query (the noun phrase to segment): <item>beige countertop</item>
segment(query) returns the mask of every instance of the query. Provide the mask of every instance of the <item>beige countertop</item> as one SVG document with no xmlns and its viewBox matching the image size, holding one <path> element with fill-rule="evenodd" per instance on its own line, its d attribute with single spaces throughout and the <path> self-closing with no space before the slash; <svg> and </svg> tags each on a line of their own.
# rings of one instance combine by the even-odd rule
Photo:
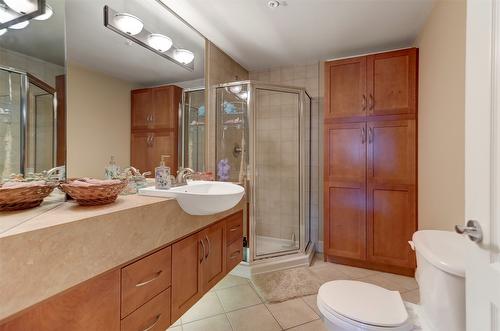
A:
<svg viewBox="0 0 500 331">
<path fill-rule="evenodd" d="M 18 212 L 10 216 L 0 214 L 0 320 L 82 282 L 196 231 L 244 207 L 243 201 L 232 209 L 219 214 L 206 216 L 192 216 L 185 213 L 174 199 L 157 198 L 135 195 L 119 197 L 115 203 L 109 205 L 88 207 L 79 206 L 74 202 L 66 202 L 37 208 L 47 208 L 42 213 L 33 211 Z"/>
</svg>

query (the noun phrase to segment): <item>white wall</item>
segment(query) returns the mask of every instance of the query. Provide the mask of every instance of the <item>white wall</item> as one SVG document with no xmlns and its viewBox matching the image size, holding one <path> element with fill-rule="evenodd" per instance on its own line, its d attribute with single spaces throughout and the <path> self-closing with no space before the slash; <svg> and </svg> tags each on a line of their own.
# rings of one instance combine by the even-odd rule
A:
<svg viewBox="0 0 500 331">
<path fill-rule="evenodd" d="M 465 75 L 465 26 L 466 11 L 465 0 L 441 0 L 436 3 L 415 44 L 419 49 L 419 83 L 418 148 L 418 216 L 420 229 L 435 229 L 452 230 L 454 224 L 463 224 L 464 216 L 464 111 Z"/>
<path fill-rule="evenodd" d="M 111 155 L 115 156 L 116 163 L 124 167 L 130 164 L 131 100 L 130 91 L 134 88 L 130 83 L 87 69 L 75 63 L 70 63 L 68 67 L 67 80 L 67 159 L 68 177 L 89 177 L 102 178 L 104 174 L 104 168 L 108 163 Z"/>
</svg>

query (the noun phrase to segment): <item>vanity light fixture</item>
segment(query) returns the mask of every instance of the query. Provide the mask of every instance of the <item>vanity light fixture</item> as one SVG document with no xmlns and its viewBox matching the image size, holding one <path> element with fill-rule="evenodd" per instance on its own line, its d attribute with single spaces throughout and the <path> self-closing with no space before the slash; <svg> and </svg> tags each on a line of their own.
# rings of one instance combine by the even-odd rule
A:
<svg viewBox="0 0 500 331">
<path fill-rule="evenodd" d="M 113 18 L 113 22 L 116 26 L 121 31 L 130 35 L 135 35 L 140 33 L 144 27 L 143 23 L 140 19 L 133 15 L 126 13 L 116 13 Z"/>
<path fill-rule="evenodd" d="M 232 94 L 237 94 L 241 92 L 242 90 L 242 86 L 240 85 L 233 85 L 235 86 L 230 86 L 229 88 L 230 92 L 234 93 Z"/>
<path fill-rule="evenodd" d="M 17 30 L 23 29 L 29 25 L 30 21 L 26 20 L 28 21 L 25 21 L 11 25 L 7 28 Z"/>
<path fill-rule="evenodd" d="M 151 33 L 147 38 L 147 44 L 156 50 L 163 53 L 167 51 L 171 48 L 173 43 L 171 39 L 168 37 L 164 35 L 156 33 Z"/>
<path fill-rule="evenodd" d="M 119 13 L 106 5 L 104 8 L 104 26 L 131 41 L 173 62 L 190 71 L 194 71 L 194 53 L 186 49 L 176 47 L 171 38 L 162 34 L 151 32 L 145 27 L 141 19 L 127 13 Z"/>
<path fill-rule="evenodd" d="M 10 8 L 20 14 L 26 14 L 34 12 L 38 9 L 38 1 L 34 0 L 3 0 L 4 3 Z"/>
<path fill-rule="evenodd" d="M 194 59 L 194 54 L 190 51 L 186 49 L 175 49 L 173 53 L 174 58 L 178 61 L 184 64 L 188 64 L 192 62 Z"/>
<path fill-rule="evenodd" d="M 238 97 L 243 100 L 247 100 L 248 96 L 248 92 L 247 91 L 243 91 L 243 92 L 237 94 Z"/>
</svg>

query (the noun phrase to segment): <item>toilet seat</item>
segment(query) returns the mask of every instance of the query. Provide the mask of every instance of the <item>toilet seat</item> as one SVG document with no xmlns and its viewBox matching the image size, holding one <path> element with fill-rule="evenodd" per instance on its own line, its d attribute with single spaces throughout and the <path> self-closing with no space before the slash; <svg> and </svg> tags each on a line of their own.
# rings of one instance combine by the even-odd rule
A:
<svg viewBox="0 0 500 331">
<path fill-rule="evenodd" d="M 319 310 L 329 322 L 346 330 L 359 330 L 380 331 L 384 330 L 399 331 L 407 331 L 412 329 L 412 324 L 400 295 L 398 291 L 390 291 L 378 286 L 371 284 L 357 281 L 343 280 L 339 280 L 323 284 L 319 290 L 317 302 Z"/>
</svg>

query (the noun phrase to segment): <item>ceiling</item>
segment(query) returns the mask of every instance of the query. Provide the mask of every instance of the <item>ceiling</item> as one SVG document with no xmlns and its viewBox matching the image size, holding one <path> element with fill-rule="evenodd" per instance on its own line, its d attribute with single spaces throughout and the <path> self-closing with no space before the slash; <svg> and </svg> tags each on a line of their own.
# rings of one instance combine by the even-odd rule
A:
<svg viewBox="0 0 500 331">
<path fill-rule="evenodd" d="M 4 48 L 38 58 L 48 62 L 64 66 L 65 60 L 64 37 L 64 0 L 47 0 L 47 3 L 53 8 L 54 12 L 53 16 L 47 20 L 43 21 L 31 20 L 29 26 L 21 30 L 10 30 L 0 38 L 0 47 Z"/>
<path fill-rule="evenodd" d="M 111 76 L 140 85 L 153 85 L 198 79 L 204 77 L 204 53 L 205 39 L 198 33 L 184 23 L 157 1 L 150 0 L 66 0 L 67 60 L 70 63 L 74 62 L 87 68 L 104 73 Z M 103 26 L 103 10 L 104 4 L 119 12 L 127 12 L 140 18 L 149 31 L 165 34 L 171 38 L 176 46 L 189 49 L 195 54 L 195 70 L 192 72 L 172 62 L 137 44 L 127 42 L 127 39 Z"/>
<path fill-rule="evenodd" d="M 273 9 L 267 6 L 268 0 L 161 0 L 206 37 L 213 42 L 247 69 L 254 70 L 285 65 L 302 64 L 339 57 L 411 46 L 432 9 L 434 0 L 280 0 L 281 5 Z"/>
</svg>

